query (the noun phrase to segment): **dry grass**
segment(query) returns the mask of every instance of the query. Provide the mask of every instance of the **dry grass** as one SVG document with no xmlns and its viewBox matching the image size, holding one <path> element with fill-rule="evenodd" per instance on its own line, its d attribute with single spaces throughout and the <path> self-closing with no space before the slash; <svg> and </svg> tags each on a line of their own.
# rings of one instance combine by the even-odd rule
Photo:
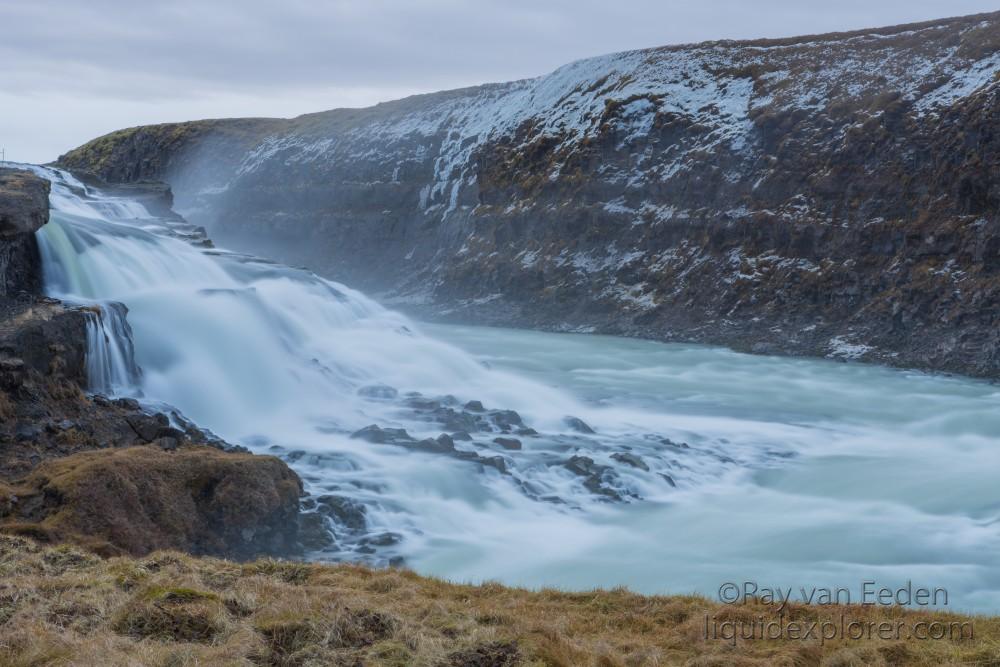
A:
<svg viewBox="0 0 1000 667">
<path fill-rule="evenodd" d="M 100 558 L 70 546 L 44 547 L 21 537 L 0 536 L 0 665 L 152 665 L 170 667 L 205 665 L 293 665 L 499 667 L 526 666 L 629 667 L 642 665 L 836 667 L 871 665 L 1000 665 L 1000 618 L 961 619 L 974 623 L 975 639 L 959 641 L 737 641 L 705 640 L 705 614 L 719 621 L 776 617 L 766 606 L 724 607 L 697 597 L 646 597 L 621 590 L 569 593 L 547 590 L 532 592 L 490 584 L 478 586 L 456 585 L 399 570 L 372 570 L 351 565 L 329 566 L 270 561 L 241 564 L 162 551 L 145 558 Z M 933 616 L 890 608 L 826 608 L 797 606 L 786 610 L 784 617 L 806 621 L 845 612 L 857 619 L 915 621 Z M 937 614 L 933 618 L 948 621 L 959 618 Z"/>
</svg>

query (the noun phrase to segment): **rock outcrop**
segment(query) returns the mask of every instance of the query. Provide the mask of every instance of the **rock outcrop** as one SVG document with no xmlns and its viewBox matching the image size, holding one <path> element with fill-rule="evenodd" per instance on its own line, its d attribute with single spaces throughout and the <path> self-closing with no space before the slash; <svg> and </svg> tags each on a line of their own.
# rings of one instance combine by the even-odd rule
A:
<svg viewBox="0 0 1000 667">
<path fill-rule="evenodd" d="M 85 452 L 44 461 L 29 476 L 9 488 L 17 499 L 0 528 L 53 542 L 70 540 L 82 543 L 101 553 L 143 555 L 157 549 L 171 549 L 243 560 L 262 555 L 290 555 L 299 548 L 297 526 L 301 480 L 278 458 L 242 453 L 231 453 L 205 446 L 185 446 L 171 452 L 155 445 Z"/>
<path fill-rule="evenodd" d="M 537 79 L 425 95 L 360 110 L 336 110 L 288 120 L 209 121 L 135 128 L 108 135 L 63 156 L 60 164 L 114 181 L 162 178 L 173 185 L 179 210 L 228 245 L 296 262 L 425 314 L 470 321 L 726 344 L 741 350 L 854 358 L 995 377 L 1000 368 L 1000 139 L 995 120 L 1000 114 L 1000 13 L 897 27 L 792 39 L 711 43 L 628 52 L 574 63 Z"/>
<path fill-rule="evenodd" d="M 15 296 L 22 293 L 37 293 L 41 286 L 41 270 L 38 246 L 33 234 L 48 221 L 48 204 L 49 182 L 26 171 L 7 169 L 0 169 L 0 298 Z"/>
</svg>

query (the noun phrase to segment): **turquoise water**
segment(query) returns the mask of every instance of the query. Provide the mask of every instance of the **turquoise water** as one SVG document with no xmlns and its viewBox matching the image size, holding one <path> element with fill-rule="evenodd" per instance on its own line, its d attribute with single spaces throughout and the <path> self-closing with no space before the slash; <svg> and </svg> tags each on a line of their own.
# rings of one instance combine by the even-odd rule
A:
<svg viewBox="0 0 1000 667">
<path fill-rule="evenodd" d="M 746 466 L 742 471 L 678 487 L 673 498 L 610 510 L 592 519 L 608 529 L 607 540 L 579 547 L 572 556 L 529 565 L 512 556 L 510 561 L 485 555 L 461 563 L 443 554 L 426 553 L 417 563 L 425 571 L 475 579 L 494 577 L 532 586 L 626 585 L 645 592 L 701 592 L 713 596 L 722 583 L 752 581 L 771 586 L 844 587 L 857 592 L 871 579 L 887 586 L 918 585 L 949 590 L 949 608 L 1000 611 L 1000 568 L 994 556 L 1000 546 L 1000 484 L 1000 390 L 990 382 L 835 361 L 746 355 L 715 347 L 668 344 L 601 336 L 542 333 L 488 328 L 424 325 L 428 335 L 450 342 L 489 364 L 565 390 L 597 405 L 638 407 L 671 422 L 691 443 L 724 442 L 741 452 Z M 747 457 L 747 449 L 775 454 Z"/>
</svg>

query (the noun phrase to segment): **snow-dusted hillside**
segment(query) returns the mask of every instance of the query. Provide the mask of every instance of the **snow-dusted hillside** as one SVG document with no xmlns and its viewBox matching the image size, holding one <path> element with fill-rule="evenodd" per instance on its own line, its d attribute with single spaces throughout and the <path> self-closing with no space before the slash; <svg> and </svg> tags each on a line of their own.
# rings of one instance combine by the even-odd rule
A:
<svg viewBox="0 0 1000 667">
<path fill-rule="evenodd" d="M 454 212 L 459 188 L 474 185 L 477 175 L 476 152 L 489 144 L 510 140 L 528 125 L 531 131 L 520 135 L 518 148 L 526 148 L 531 142 L 551 138 L 554 153 L 602 136 L 610 118 L 621 149 L 640 148 L 631 169 L 615 175 L 619 182 L 632 186 L 668 179 L 685 168 L 695 153 L 724 148 L 752 160 L 756 154 L 755 119 L 766 113 L 794 112 L 828 113 L 835 105 L 860 106 L 877 118 L 884 110 L 870 105 L 887 94 L 912 105 L 917 116 L 933 114 L 995 82 L 1000 66 L 1000 53 L 994 48 L 975 48 L 983 36 L 995 37 L 997 18 L 992 16 L 959 24 L 941 23 L 784 43 L 736 44 L 726 42 L 620 53 L 577 62 L 536 79 L 470 89 L 406 107 L 405 103 L 369 121 L 365 117 L 341 130 L 336 112 L 330 113 L 331 127 L 325 127 L 322 114 L 304 128 L 274 133 L 248 152 L 236 170 L 236 179 L 259 170 L 270 162 L 318 166 L 344 161 L 369 163 L 384 159 L 389 179 L 398 179 L 401 159 L 432 164 L 433 176 L 419 200 L 428 214 Z M 705 129 L 694 140 L 665 156 L 655 155 L 655 148 L 644 144 L 664 117 L 677 117 Z M 546 176 L 557 181 L 561 165 L 557 163 Z M 738 180 L 742 174 L 735 171 L 727 176 Z M 400 154 L 401 145 L 414 146 Z"/>
<path fill-rule="evenodd" d="M 995 375 L 1000 361 L 981 347 L 995 345 L 984 309 L 993 304 L 1000 202 L 997 129 L 1000 58 L 1000 13 L 902 27 L 774 41 L 710 43 L 613 54 L 574 63 L 536 79 L 425 95 L 358 110 L 335 110 L 284 121 L 222 121 L 138 128 L 109 135 L 64 156 L 63 165 L 91 170 L 110 180 L 165 178 L 173 184 L 180 206 L 224 241 L 303 263 L 393 300 L 464 318 L 722 342 L 749 349 L 855 356 Z M 933 333 L 924 340 L 909 339 L 917 326 Z"/>
</svg>

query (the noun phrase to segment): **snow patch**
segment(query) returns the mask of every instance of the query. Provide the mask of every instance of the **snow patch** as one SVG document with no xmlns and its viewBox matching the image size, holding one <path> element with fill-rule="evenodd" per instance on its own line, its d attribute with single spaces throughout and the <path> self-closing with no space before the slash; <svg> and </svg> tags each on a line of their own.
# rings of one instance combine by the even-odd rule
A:
<svg viewBox="0 0 1000 667">
<path fill-rule="evenodd" d="M 830 339 L 828 346 L 830 353 L 826 356 L 848 360 L 858 359 L 875 349 L 867 345 L 856 343 L 850 343 L 842 336 L 837 336 Z"/>
</svg>

